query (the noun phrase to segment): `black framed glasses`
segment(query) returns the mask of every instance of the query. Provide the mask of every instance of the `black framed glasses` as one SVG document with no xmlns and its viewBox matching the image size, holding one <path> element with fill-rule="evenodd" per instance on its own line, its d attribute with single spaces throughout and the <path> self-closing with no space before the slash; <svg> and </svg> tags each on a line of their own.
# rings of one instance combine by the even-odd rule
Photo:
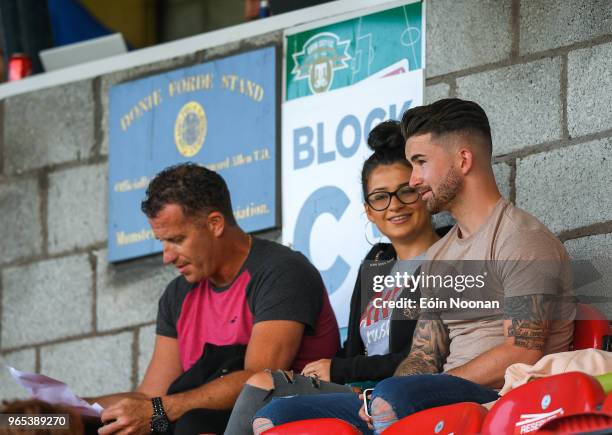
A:
<svg viewBox="0 0 612 435">
<path fill-rule="evenodd" d="M 420 193 L 411 187 L 407 185 L 399 188 L 393 192 L 383 191 L 379 191 L 373 192 L 367 195 L 366 200 L 367 204 L 373 209 L 377 211 L 385 211 L 390 205 L 392 197 L 394 196 L 402 203 L 407 205 L 414 203 L 420 199 Z"/>
</svg>

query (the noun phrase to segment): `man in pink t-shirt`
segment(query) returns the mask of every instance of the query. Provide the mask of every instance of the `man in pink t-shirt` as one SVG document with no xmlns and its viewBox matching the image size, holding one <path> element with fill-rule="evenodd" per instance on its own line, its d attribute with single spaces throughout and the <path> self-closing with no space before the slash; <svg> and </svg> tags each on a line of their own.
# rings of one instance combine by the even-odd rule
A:
<svg viewBox="0 0 612 435">
<path fill-rule="evenodd" d="M 234 220 L 229 192 L 222 176 L 195 164 L 181 164 L 164 170 L 151 181 L 141 208 L 148 218 L 155 235 L 163 244 L 163 261 L 176 267 L 181 275 L 170 283 L 160 299 L 157 320 L 155 349 L 142 383 L 134 393 L 123 393 L 93 399 L 106 408 L 101 416 L 105 425 L 98 432 L 103 435 L 128 430 L 137 432 L 184 433 L 223 432 L 233 405 L 245 381 L 252 375 L 266 368 L 301 370 L 308 361 L 334 357 L 339 347 L 338 327 L 319 273 L 303 255 L 276 243 L 253 238 L 242 231 Z"/>
</svg>

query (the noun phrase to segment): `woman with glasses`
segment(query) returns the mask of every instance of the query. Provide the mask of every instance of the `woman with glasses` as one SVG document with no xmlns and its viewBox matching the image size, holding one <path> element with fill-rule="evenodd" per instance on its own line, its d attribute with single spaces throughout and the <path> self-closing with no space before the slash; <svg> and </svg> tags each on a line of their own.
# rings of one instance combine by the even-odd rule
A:
<svg viewBox="0 0 612 435">
<path fill-rule="evenodd" d="M 248 381 L 238 398 L 225 434 L 232 435 L 263 432 L 273 426 L 291 421 L 324 417 L 344 418 L 367 432 L 367 425 L 357 416 L 361 405 L 356 389 L 344 384 L 353 382 L 378 381 L 392 376 L 396 368 L 409 352 L 418 310 L 377 308 L 374 299 L 395 300 L 402 296 L 416 297 L 415 289 L 386 288 L 377 294 L 370 288 L 362 289 L 360 272 L 352 295 L 347 339 L 340 354 L 334 358 L 315 361 L 307 364 L 300 375 L 279 371 L 258 373 Z M 388 261 L 392 274 L 402 268 L 402 272 L 416 273 L 427 249 L 440 238 L 432 226 L 430 215 L 418 192 L 408 185 L 412 169 L 404 154 L 404 142 L 398 121 L 386 121 L 375 127 L 368 136 L 368 145 L 375 151 L 364 163 L 362 171 L 362 184 L 365 212 L 368 218 L 391 243 L 378 243 L 373 247 L 364 260 Z M 254 413 L 269 401 L 273 401 L 258 411 L 251 427 Z M 396 263 L 389 260 L 410 260 Z"/>
</svg>

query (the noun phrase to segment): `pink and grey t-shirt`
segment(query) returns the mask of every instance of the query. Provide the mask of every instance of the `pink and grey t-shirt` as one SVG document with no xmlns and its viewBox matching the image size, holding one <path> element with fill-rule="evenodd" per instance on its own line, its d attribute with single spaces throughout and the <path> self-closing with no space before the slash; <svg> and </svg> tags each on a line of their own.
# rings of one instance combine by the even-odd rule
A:
<svg viewBox="0 0 612 435">
<path fill-rule="evenodd" d="M 248 344 L 254 323 L 271 320 L 292 320 L 305 324 L 305 334 L 300 348 L 292 366 L 293 370 L 301 370 L 305 364 L 311 361 L 335 356 L 339 347 L 339 335 L 337 323 L 321 278 L 314 266 L 301 254 L 274 242 L 254 238 L 249 255 L 233 282 L 226 287 L 218 288 L 207 280 L 194 284 L 188 283 L 182 275 L 171 282 L 160 299 L 157 319 L 156 334 L 178 339 L 181 363 L 186 372 L 202 355 L 205 344 L 221 345 Z"/>
</svg>

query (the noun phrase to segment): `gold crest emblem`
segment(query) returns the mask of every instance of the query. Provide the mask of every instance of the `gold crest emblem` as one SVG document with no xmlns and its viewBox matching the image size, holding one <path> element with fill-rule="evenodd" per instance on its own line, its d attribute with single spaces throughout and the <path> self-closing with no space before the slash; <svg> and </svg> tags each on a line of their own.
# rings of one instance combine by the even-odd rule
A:
<svg viewBox="0 0 612 435">
<path fill-rule="evenodd" d="M 296 81 L 306 79 L 311 93 L 315 94 L 328 91 L 332 86 L 335 71 L 344 69 L 350 67 L 349 61 L 353 58 L 349 53 L 350 40 L 341 40 L 338 35 L 331 32 L 323 32 L 315 35 L 308 39 L 304 44 L 301 51 L 292 54 L 294 65 L 291 73 Z"/>
<path fill-rule="evenodd" d="M 193 157 L 199 152 L 204 142 L 207 132 L 207 119 L 206 114 L 202 106 L 197 101 L 192 101 L 185 104 L 179 112 L 175 123 L 174 134 L 176 146 L 180 154 L 185 157 Z"/>
<path fill-rule="evenodd" d="M 309 85 L 312 93 L 320 93 L 328 91 L 333 81 L 334 70 L 332 60 L 327 58 L 319 58 L 314 63 L 311 68 L 309 80 Z"/>
</svg>

